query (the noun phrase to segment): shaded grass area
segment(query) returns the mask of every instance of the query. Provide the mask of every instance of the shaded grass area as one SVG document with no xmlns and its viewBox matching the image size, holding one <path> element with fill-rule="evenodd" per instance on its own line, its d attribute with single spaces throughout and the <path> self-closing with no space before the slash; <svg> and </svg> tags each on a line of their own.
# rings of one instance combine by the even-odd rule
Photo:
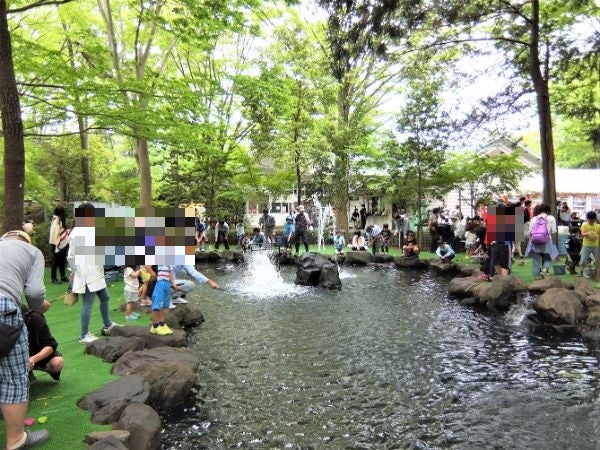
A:
<svg viewBox="0 0 600 450">
<path fill-rule="evenodd" d="M 83 441 L 86 434 L 92 431 L 107 430 L 111 427 L 91 424 L 90 413 L 77 407 L 77 402 L 81 397 L 118 378 L 110 374 L 111 365 L 96 357 L 82 354 L 85 346 L 79 343 L 81 300 L 74 306 L 64 306 L 62 297 L 68 284 L 53 285 L 47 268 L 45 276 L 48 300 L 53 301 L 53 305 L 46 314 L 50 329 L 59 344 L 58 350 L 62 353 L 65 359 L 65 367 L 62 373 L 60 382 L 55 382 L 47 373 L 35 371 L 37 380 L 31 384 L 29 407 L 27 417 L 36 418 L 36 424 L 25 429 L 34 429 L 46 428 L 50 434 L 49 442 L 37 448 L 50 449 L 85 449 Z M 118 323 L 124 323 L 124 314 L 115 311 L 123 300 L 123 282 L 109 283 L 111 319 Z M 99 336 L 103 325 L 99 309 L 99 300 L 95 298 L 90 325 L 90 331 Z M 0 429 L 0 445 L 4 446 L 5 438 L 3 423 Z M 37 423 L 38 419 L 43 416 L 47 416 L 47 422 L 42 425 Z M 135 322 L 149 323 L 145 320 L 141 319 Z"/>
</svg>

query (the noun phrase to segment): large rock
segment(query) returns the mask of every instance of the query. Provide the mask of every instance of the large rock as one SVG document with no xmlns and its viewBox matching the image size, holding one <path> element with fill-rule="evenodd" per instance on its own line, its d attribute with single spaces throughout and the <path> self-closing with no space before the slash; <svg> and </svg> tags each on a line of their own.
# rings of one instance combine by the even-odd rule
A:
<svg viewBox="0 0 600 450">
<path fill-rule="evenodd" d="M 110 430 L 106 431 L 99 431 L 91 432 L 86 435 L 84 440 L 86 444 L 91 445 L 99 441 L 109 438 L 113 438 L 122 443 L 122 444 L 126 444 L 130 436 L 129 432 L 125 430 Z"/>
<path fill-rule="evenodd" d="M 407 268 L 422 269 L 426 269 L 429 267 L 429 263 L 414 256 L 401 256 L 394 258 L 394 262 L 398 268 Z"/>
<path fill-rule="evenodd" d="M 85 396 L 77 402 L 79 407 L 92 413 L 92 422 L 99 424 L 109 424 L 115 422 L 119 417 L 126 406 L 133 403 L 144 403 L 149 400 L 150 386 L 140 375 L 127 375 L 117 380 L 116 380 Z"/>
<path fill-rule="evenodd" d="M 473 297 L 478 304 L 482 304 L 492 311 L 506 311 L 517 301 L 519 293 L 527 290 L 527 286 L 517 277 L 510 275 L 508 276 L 498 275 L 490 282 L 481 280 L 476 277 L 460 278 L 454 278 L 449 282 L 448 289 L 450 295 L 462 298 L 469 298 Z"/>
<path fill-rule="evenodd" d="M 113 424 L 113 428 L 129 431 L 130 435 L 128 442 L 128 448 L 131 450 L 159 450 L 161 443 L 160 435 L 161 427 L 161 423 L 159 415 L 149 405 L 133 404 L 125 408 L 117 422 Z"/>
<path fill-rule="evenodd" d="M 199 326 L 205 320 L 201 311 L 193 305 L 187 304 L 178 304 L 176 308 L 168 311 L 165 320 L 169 327 L 174 328 L 182 328 L 184 329 Z"/>
<path fill-rule="evenodd" d="M 388 263 L 394 262 L 394 258 L 392 255 L 380 253 L 378 254 L 373 255 L 372 260 L 375 263 L 383 264 Z"/>
<path fill-rule="evenodd" d="M 198 369 L 200 362 L 198 355 L 188 348 L 177 348 L 159 347 L 136 352 L 130 352 L 123 355 L 113 366 L 112 373 L 119 375 L 124 375 L 131 372 L 135 368 L 141 365 L 150 365 L 165 366 L 169 364 L 176 363 L 185 365 L 195 372 Z"/>
<path fill-rule="evenodd" d="M 429 260 L 429 266 L 435 270 L 436 270 L 438 274 L 443 275 L 448 275 L 453 274 L 457 272 L 457 265 L 453 263 L 444 263 L 439 259 Z"/>
<path fill-rule="evenodd" d="M 174 330 L 174 334 L 166 336 L 160 336 L 150 333 L 150 325 L 147 327 L 135 327 L 131 326 L 115 327 L 111 330 L 111 336 L 133 337 L 142 338 L 145 348 L 170 347 L 187 347 L 187 341 L 186 332 L 179 330 Z"/>
<path fill-rule="evenodd" d="M 337 289 L 341 288 L 341 281 L 339 277 L 339 273 L 338 266 L 332 263 L 322 265 L 319 281 L 319 286 L 330 289 Z"/>
<path fill-rule="evenodd" d="M 117 437 L 110 435 L 106 437 L 95 442 L 87 447 L 88 450 L 128 450 L 128 447 Z"/>
<path fill-rule="evenodd" d="M 574 285 L 574 290 L 577 291 L 586 296 L 588 296 L 596 294 L 600 294 L 600 290 L 594 288 L 590 280 L 583 278 L 576 278 Z"/>
<path fill-rule="evenodd" d="M 240 262 L 244 260 L 243 253 L 239 251 L 229 250 L 225 250 L 221 252 L 221 258 L 227 260 L 225 261 L 234 262 Z"/>
<path fill-rule="evenodd" d="M 527 286 L 517 277 L 510 275 L 496 275 L 491 283 L 486 283 L 489 287 L 485 289 L 481 289 L 479 293 L 479 299 L 480 303 L 485 304 L 488 309 L 495 311 L 507 311 L 517 300 L 517 294 L 527 290 Z"/>
<path fill-rule="evenodd" d="M 188 396 L 191 389 L 196 381 L 196 373 L 200 363 L 199 358 L 195 353 L 186 348 L 169 348 L 164 347 L 136 352 L 130 352 L 124 355 L 113 365 L 112 373 L 117 375 L 134 374 L 141 375 L 150 387 L 149 402 L 160 409 L 169 409 L 182 403 Z"/>
<path fill-rule="evenodd" d="M 96 356 L 107 362 L 112 363 L 122 356 L 125 353 L 129 351 L 137 351 L 145 348 L 145 343 L 143 338 L 139 337 L 126 337 L 121 336 L 117 337 L 110 337 L 96 340 L 87 344 L 83 353 Z"/>
<path fill-rule="evenodd" d="M 373 258 L 370 252 L 364 251 L 350 251 L 345 253 L 345 264 L 367 265 L 369 263 L 373 262 Z"/>
<path fill-rule="evenodd" d="M 534 302 L 533 307 L 540 317 L 543 323 L 558 325 L 566 325 L 573 326 L 585 318 L 583 302 L 586 300 L 582 295 L 575 291 L 571 291 L 565 288 L 551 288 L 547 290 Z"/>
<path fill-rule="evenodd" d="M 326 257 L 320 254 L 311 252 L 306 252 L 298 259 L 295 284 L 307 286 L 319 286 L 329 288 L 341 288 L 341 283 L 337 266 L 329 261 Z"/>
<path fill-rule="evenodd" d="M 467 277 L 478 275 L 481 273 L 479 267 L 472 266 L 458 265 L 458 273 L 460 276 Z"/>
<path fill-rule="evenodd" d="M 456 277 L 451 279 L 448 285 L 448 291 L 450 295 L 457 297 L 464 298 L 468 298 L 473 296 L 473 288 L 483 282 L 476 277 Z"/>
<path fill-rule="evenodd" d="M 554 288 L 566 288 L 562 281 L 558 278 L 553 277 L 549 277 L 541 280 L 537 280 L 532 282 L 529 286 L 529 291 L 539 293 L 545 292 L 549 289 Z"/>
</svg>

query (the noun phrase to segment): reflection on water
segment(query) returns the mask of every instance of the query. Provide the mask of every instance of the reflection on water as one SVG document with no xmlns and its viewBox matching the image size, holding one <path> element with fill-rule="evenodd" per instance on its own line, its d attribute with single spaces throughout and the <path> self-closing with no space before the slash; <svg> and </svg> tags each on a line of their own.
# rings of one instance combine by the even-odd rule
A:
<svg viewBox="0 0 600 450">
<path fill-rule="evenodd" d="M 206 321 L 193 335 L 191 346 L 201 354 L 197 402 L 169 418 L 163 439 L 165 448 L 301 448 L 366 449 L 395 448 L 518 449 L 598 448 L 600 410 L 596 398 L 597 359 L 579 340 L 540 335 L 519 325 L 524 309 L 509 316 L 486 316 L 446 298 L 446 283 L 423 273 L 343 267 L 350 273 L 339 292 L 305 288 L 265 298 L 245 292 L 241 271 L 206 271 L 230 292 L 196 290 Z M 290 270 L 281 272 L 281 283 L 289 285 L 295 274 Z M 269 290 L 268 283 L 259 287 Z"/>
</svg>

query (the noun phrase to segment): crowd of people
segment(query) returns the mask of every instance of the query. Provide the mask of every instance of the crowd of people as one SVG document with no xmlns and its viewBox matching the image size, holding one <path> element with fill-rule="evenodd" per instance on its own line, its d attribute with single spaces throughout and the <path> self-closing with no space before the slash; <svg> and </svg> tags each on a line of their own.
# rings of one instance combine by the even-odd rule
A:
<svg viewBox="0 0 600 450">
<path fill-rule="evenodd" d="M 47 430 L 25 431 L 24 426 L 28 403 L 30 382 L 36 379 L 32 371 L 44 371 L 58 383 L 66 363 L 65 358 L 57 349 L 59 344 L 50 331 L 45 315 L 52 305 L 46 298 L 44 279 L 45 260 L 41 250 L 32 244 L 33 224 L 27 222 L 21 230 L 9 231 L 0 238 L 0 300 L 0 405 L 6 433 L 5 448 L 9 450 L 31 448 L 46 442 L 49 436 Z M 64 207 L 57 207 L 54 211 L 49 233 L 49 242 L 52 255 L 51 283 L 69 282 L 73 292 L 82 296 L 82 305 L 80 319 L 81 328 L 79 342 L 88 343 L 98 339 L 88 330 L 94 298 L 98 297 L 103 324 L 102 333 L 107 335 L 117 324 L 111 320 L 108 304 L 109 298 L 103 266 L 81 264 L 75 256 L 86 254 L 86 249 L 81 247 L 83 227 L 75 227 L 71 229 L 67 226 Z M 150 333 L 162 336 L 173 333 L 165 322 L 165 313 L 177 303 L 187 303 L 185 297 L 197 284 L 207 284 L 214 289 L 218 288 L 218 284 L 197 271 L 194 266 L 177 266 L 159 265 L 153 266 L 124 267 L 124 297 L 127 303 L 126 320 L 136 320 L 139 316 L 132 307 L 137 303 L 151 307 L 152 324 Z M 95 209 L 91 203 L 83 203 L 77 207 L 85 210 Z M 186 272 L 193 280 L 174 278 L 182 272 Z M 67 263 L 71 275 L 67 277 Z"/>
</svg>

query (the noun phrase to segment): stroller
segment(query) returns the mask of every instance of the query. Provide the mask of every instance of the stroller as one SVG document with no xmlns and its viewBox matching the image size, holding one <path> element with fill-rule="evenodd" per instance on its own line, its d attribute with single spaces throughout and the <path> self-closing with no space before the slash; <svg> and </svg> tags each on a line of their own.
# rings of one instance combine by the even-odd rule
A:
<svg viewBox="0 0 600 450">
<path fill-rule="evenodd" d="M 565 242 L 565 248 L 567 252 L 565 263 L 566 268 L 572 275 L 576 274 L 576 268 L 580 262 L 580 254 L 582 246 L 582 240 L 580 235 L 573 233 L 571 233 Z"/>
</svg>

